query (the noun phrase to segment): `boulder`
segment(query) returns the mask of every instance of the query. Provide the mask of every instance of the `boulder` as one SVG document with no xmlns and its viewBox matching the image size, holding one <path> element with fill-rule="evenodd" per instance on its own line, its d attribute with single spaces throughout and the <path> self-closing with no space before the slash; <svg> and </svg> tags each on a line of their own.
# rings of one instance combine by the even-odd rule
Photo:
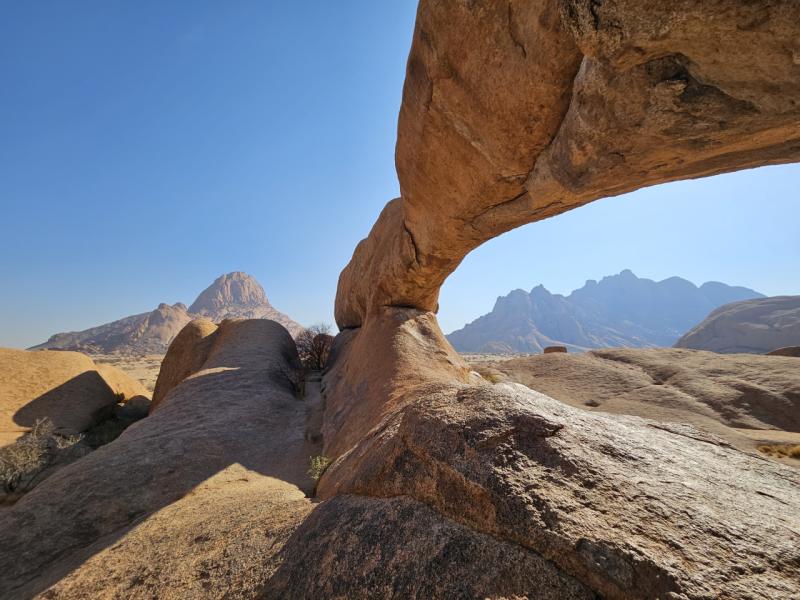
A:
<svg viewBox="0 0 800 600">
<path fill-rule="evenodd" d="M 569 352 L 565 346 L 549 346 L 544 348 L 543 353 L 544 354 L 565 353 Z"/>
<path fill-rule="evenodd" d="M 207 359 L 214 342 L 217 325 L 207 319 L 196 319 L 185 326 L 170 344 L 168 351 L 161 364 L 150 407 L 151 412 L 155 410 L 167 394 L 171 390 L 186 378 L 200 370 Z"/>
<path fill-rule="evenodd" d="M 708 317 L 680 338 L 675 346 L 679 348 L 687 348 L 726 353 L 749 353 L 764 354 L 776 349 L 800 344 L 800 296 L 779 296 L 775 297 L 750 300 L 728 304 L 710 313 Z"/>
<path fill-rule="evenodd" d="M 58 351 L 28 351 L 0 348 L 0 445 L 8 444 L 19 438 L 41 419 L 50 419 L 60 434 L 71 435 L 83 432 L 109 414 L 117 403 L 148 394 L 143 386 L 112 366 L 95 364 L 88 356 L 76 352 Z"/>
<path fill-rule="evenodd" d="M 324 454 L 339 458 L 325 471 L 317 490 L 326 501 L 315 512 L 327 513 L 336 498 L 347 512 L 353 496 L 386 499 L 404 497 L 426 505 L 448 521 L 458 523 L 497 542 L 513 544 L 555 566 L 557 576 L 578 582 L 582 588 L 605 598 L 789 598 L 800 594 L 800 497 L 796 492 L 800 471 L 738 449 L 718 437 L 691 426 L 588 411 L 569 406 L 518 384 L 460 383 L 445 362 L 436 363 L 440 376 L 414 377 L 419 364 L 398 362 L 382 388 L 363 388 L 360 397 L 351 396 L 352 415 L 361 419 L 359 436 L 327 430 Z M 386 346 L 405 345 L 407 355 L 423 354 L 438 338 L 431 315 L 403 309 L 384 309 L 399 313 L 381 320 Z M 311 572 L 329 574 L 340 587 L 331 590 L 303 580 L 309 559 L 286 560 L 283 579 L 297 582 L 286 589 L 322 589 L 321 597 L 332 597 L 351 586 L 358 591 L 369 571 L 345 549 L 345 563 L 332 570 L 326 565 Z M 344 408 L 338 391 L 361 361 L 358 337 L 367 334 L 364 327 L 351 333 L 325 378 L 327 401 L 326 424 Z M 548 583 L 528 583 L 510 591 L 498 577 L 482 588 L 471 588 L 468 577 L 464 586 L 483 595 L 507 593 L 531 597 L 553 593 Z M 357 513 L 346 523 L 328 515 L 322 522 L 336 522 L 336 539 L 363 540 L 364 515 Z M 292 543 L 297 552 L 326 533 L 318 527 L 300 527 Z M 387 549 L 404 534 L 381 531 L 382 560 L 392 564 L 404 555 Z M 412 529 L 425 516 L 421 510 L 402 519 Z M 499 573 L 503 564 L 481 562 L 481 570 Z M 568 359 L 571 355 L 558 354 L 539 358 Z M 391 520 L 391 509 L 377 504 L 374 510 L 387 511 Z M 394 321 L 394 334 L 385 328 Z"/>
<path fill-rule="evenodd" d="M 785 347 L 774 350 L 767 353 L 768 356 L 777 356 L 796 357 L 800 357 L 800 346 L 788 346 L 790 347 Z"/>
<path fill-rule="evenodd" d="M 293 340 L 283 326 L 268 320 L 226 321 L 217 327 L 206 361 L 195 375 L 175 384 L 152 415 L 131 425 L 115 440 L 53 474 L 13 506 L 0 511 L 0 597 L 14 599 L 40 597 L 66 599 L 109 597 L 145 598 L 255 597 L 277 567 L 272 559 L 314 504 L 305 496 L 314 486 L 306 472 L 309 456 L 320 454 L 319 448 L 304 441 L 305 405 L 296 399 L 284 373 L 300 368 Z"/>
</svg>

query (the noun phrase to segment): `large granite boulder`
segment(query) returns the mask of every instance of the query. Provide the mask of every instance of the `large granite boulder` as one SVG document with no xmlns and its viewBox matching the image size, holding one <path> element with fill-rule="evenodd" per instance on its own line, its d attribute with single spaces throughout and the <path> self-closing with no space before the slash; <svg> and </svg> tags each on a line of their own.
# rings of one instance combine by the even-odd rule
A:
<svg viewBox="0 0 800 600">
<path fill-rule="evenodd" d="M 325 500 L 355 495 L 379 498 L 409 497 L 434 509 L 440 515 L 501 541 L 517 545 L 551 562 L 562 576 L 573 578 L 603 598 L 790 598 L 800 594 L 800 518 L 799 470 L 738 449 L 720 438 L 688 425 L 587 411 L 564 404 L 521 385 L 460 382 L 446 361 L 438 361 L 438 377 L 415 375 L 416 364 L 399 362 L 382 389 L 365 387 L 360 396 L 351 396 L 352 415 L 360 419 L 360 433 L 326 431 L 325 453 L 337 459 L 319 482 L 318 492 Z M 402 341 L 411 356 L 435 344 L 439 336 L 430 314 L 403 309 L 385 309 L 381 323 L 394 323 L 394 334 L 372 350 L 379 354 Z M 356 374 L 360 346 L 352 334 L 338 350 L 335 366 L 326 377 L 327 403 L 326 423 L 341 417 L 343 405 L 329 396 L 350 388 L 340 379 L 369 381 L 370 364 Z M 350 526 L 339 522 L 335 539 L 360 538 L 360 517 Z M 296 548 L 313 541 L 319 530 L 301 528 Z M 514 593 L 536 597 L 550 588 L 533 586 Z M 300 579 L 302 560 L 290 576 Z M 541 358 L 570 360 L 569 354 Z M 497 565 L 481 563 L 481 569 L 494 570 Z M 361 439 L 349 447 L 342 440 Z M 357 585 L 357 565 L 350 581 Z M 363 404 L 383 407 L 369 411 Z M 328 500 L 318 510 L 329 511 Z"/>
<path fill-rule="evenodd" d="M 49 351 L 28 351 L 0 348 L 0 445 L 12 443 L 35 425 L 38 420 L 49 419 L 60 434 L 73 435 L 84 431 L 111 413 L 117 403 L 148 394 L 142 385 L 112 366 L 95 364 L 88 356 L 75 352 Z"/>
<path fill-rule="evenodd" d="M 779 296 L 732 303 L 719 308 L 679 339 L 675 346 L 679 348 L 687 348 L 726 353 L 749 353 L 764 354 L 786 347 L 796 346 L 800 344 L 800 296 Z"/>
</svg>

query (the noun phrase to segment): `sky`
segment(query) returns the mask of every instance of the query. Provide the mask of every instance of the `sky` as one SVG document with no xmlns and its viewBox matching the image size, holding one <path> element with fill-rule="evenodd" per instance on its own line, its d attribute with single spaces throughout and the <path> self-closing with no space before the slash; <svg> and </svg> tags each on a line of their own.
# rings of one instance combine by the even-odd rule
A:
<svg viewBox="0 0 800 600">
<path fill-rule="evenodd" d="M 248 271 L 262 283 L 273 305 L 303 324 L 332 321 L 337 276 L 386 203 L 400 193 L 393 164 L 397 118 L 416 5 L 413 0 L 326 2 L 127 2 L 111 1 L 0 3 L 0 346 L 28 347 L 60 331 L 79 330 L 152 309 L 162 302 L 190 302 L 220 274 L 236 270 Z M 800 293 L 799 166 L 781 166 L 651 188 L 594 203 L 558 217 L 526 226 L 489 242 L 470 254 L 442 289 L 440 322 L 447 333 L 491 309 L 497 296 L 541 283 L 554 292 L 567 293 L 585 282 L 629 268 L 638 275 L 658 279 L 679 275 L 699 284 L 710 279 L 752 287 L 768 295 Z"/>
</svg>

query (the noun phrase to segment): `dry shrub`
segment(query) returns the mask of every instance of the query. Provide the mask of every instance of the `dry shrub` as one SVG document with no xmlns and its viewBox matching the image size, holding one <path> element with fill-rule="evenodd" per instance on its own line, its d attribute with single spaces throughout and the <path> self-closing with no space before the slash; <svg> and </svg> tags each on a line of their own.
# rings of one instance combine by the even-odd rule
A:
<svg viewBox="0 0 800 600">
<path fill-rule="evenodd" d="M 800 445 L 786 444 L 773 444 L 769 445 L 761 445 L 757 447 L 759 451 L 770 456 L 777 457 L 792 458 L 800 460 Z"/>
<path fill-rule="evenodd" d="M 331 334 L 331 327 L 326 324 L 317 324 L 303 330 L 295 339 L 299 356 L 304 368 L 311 371 L 323 370 L 326 366 L 330 355 L 334 338 Z"/>
<path fill-rule="evenodd" d="M 56 433 L 54 424 L 48 418 L 37 420 L 32 429 L 13 443 L 0 449 L 0 485 L 6 493 L 11 493 L 28 484 L 40 473 L 53 464 L 73 453 L 73 449 L 81 442 L 83 436 L 64 436 Z"/>
</svg>

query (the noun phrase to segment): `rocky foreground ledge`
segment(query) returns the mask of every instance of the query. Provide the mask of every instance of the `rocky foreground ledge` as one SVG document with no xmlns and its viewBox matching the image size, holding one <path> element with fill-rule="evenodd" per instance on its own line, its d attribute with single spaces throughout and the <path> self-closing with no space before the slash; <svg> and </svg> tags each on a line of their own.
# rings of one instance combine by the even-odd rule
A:
<svg viewBox="0 0 800 600">
<path fill-rule="evenodd" d="M 356 374 L 350 353 L 358 349 L 353 333 L 338 338 L 334 368 L 325 376 L 325 452 L 333 452 L 342 439 L 357 439 L 325 473 L 312 499 L 313 483 L 305 473 L 309 457 L 323 451 L 306 441 L 307 406 L 295 393 L 296 354 L 289 334 L 275 323 L 261 320 L 191 324 L 176 341 L 171 370 L 182 367 L 174 357 L 205 355 L 204 364 L 167 392 L 152 415 L 129 428 L 120 438 L 52 476 L 11 508 L 0 512 L 0 598 L 81 598 L 92 597 L 159 598 L 431 598 L 795 598 L 800 597 L 800 471 L 736 449 L 694 428 L 575 409 L 517 384 L 491 385 L 462 368 L 463 382 L 452 379 L 461 359 L 443 350 L 421 370 L 413 366 L 441 337 L 432 314 L 411 310 L 386 309 L 376 355 L 392 362 L 392 347 L 410 360 L 395 364 L 395 386 L 370 387 L 383 379 L 376 363 L 363 363 L 362 387 L 343 394 Z M 357 426 L 340 429 L 346 437 L 337 440 L 334 423 L 358 418 Z M 378 406 L 375 398 L 394 398 Z"/>
</svg>

